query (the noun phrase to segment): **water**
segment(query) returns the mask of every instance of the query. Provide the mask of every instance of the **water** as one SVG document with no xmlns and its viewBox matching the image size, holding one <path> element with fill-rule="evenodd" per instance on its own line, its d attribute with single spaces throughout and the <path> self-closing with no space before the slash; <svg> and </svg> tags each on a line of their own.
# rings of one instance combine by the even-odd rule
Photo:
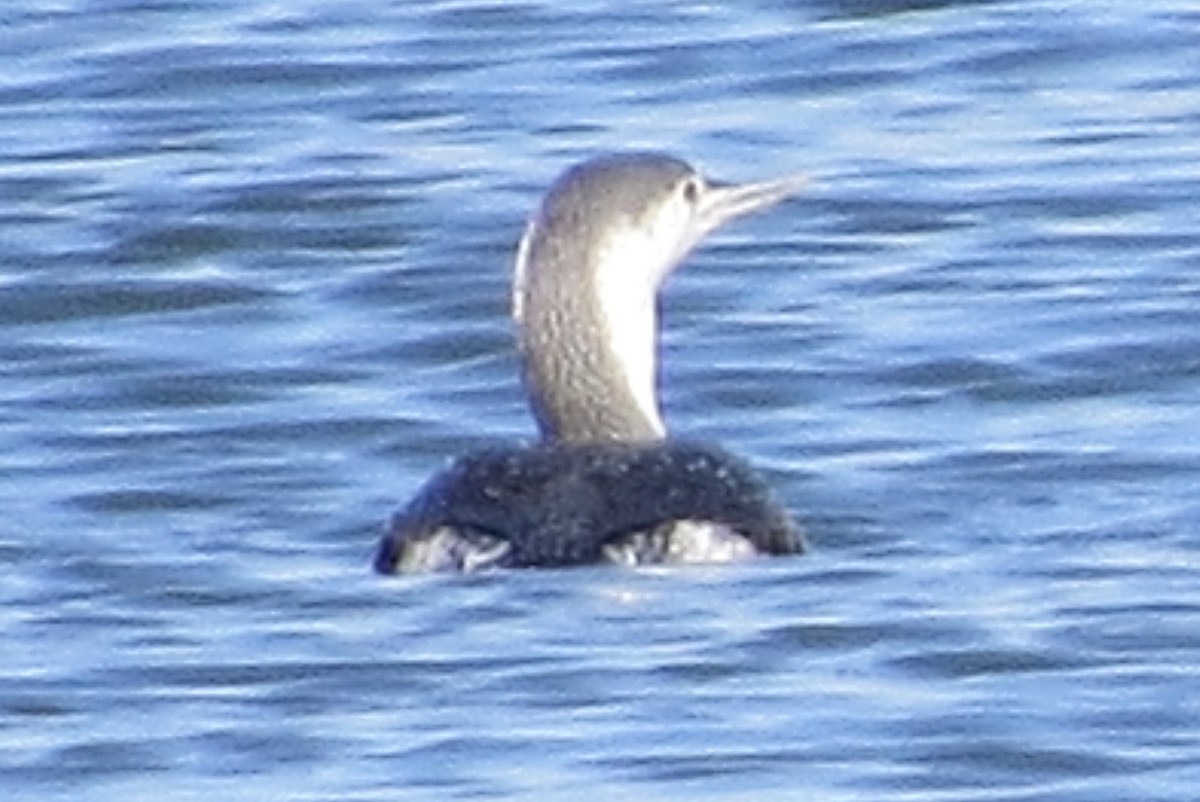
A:
<svg viewBox="0 0 1200 802">
<path fill-rule="evenodd" d="M 889 2 L 589 4 L 160 2 L 30 2 L 0 11 L 0 475 L 0 633 L 0 781 L 7 799 L 303 800 L 436 799 L 1192 800 L 1200 781 L 1200 502 L 1200 233 L 1200 17 L 1188 2 Z M 734 181 L 802 171 L 814 177 L 810 194 L 725 231 L 672 280 L 665 305 L 665 413 L 675 430 L 719 441 L 756 463 L 811 530 L 812 555 L 743 566 L 677 571 L 577 570 L 463 578 L 380 579 L 367 570 L 382 520 L 450 456 L 487 442 L 531 436 L 505 322 L 507 270 L 522 221 L 558 170 L 599 149 L 666 148 Z"/>
</svg>

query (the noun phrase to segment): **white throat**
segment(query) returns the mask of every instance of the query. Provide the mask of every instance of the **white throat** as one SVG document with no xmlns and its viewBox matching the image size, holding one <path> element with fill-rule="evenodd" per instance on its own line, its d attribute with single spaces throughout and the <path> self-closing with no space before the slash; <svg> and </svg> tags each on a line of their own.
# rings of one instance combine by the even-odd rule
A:
<svg viewBox="0 0 1200 802">
<path fill-rule="evenodd" d="M 660 438 L 666 435 L 658 397 L 658 293 L 663 280 L 677 258 L 674 253 L 663 251 L 662 238 L 635 228 L 610 235 L 602 247 L 592 277 L 607 346 L 620 369 L 621 377 L 647 424 Z M 662 265 L 661 271 L 648 271 L 643 268 L 648 265 Z"/>
</svg>

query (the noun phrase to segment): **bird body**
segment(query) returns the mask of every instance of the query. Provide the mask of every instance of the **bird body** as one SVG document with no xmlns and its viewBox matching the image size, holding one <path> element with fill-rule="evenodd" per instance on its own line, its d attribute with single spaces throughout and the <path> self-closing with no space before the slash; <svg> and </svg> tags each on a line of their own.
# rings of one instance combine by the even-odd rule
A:
<svg viewBox="0 0 1200 802">
<path fill-rule="evenodd" d="M 601 562 L 714 562 L 724 554 L 736 560 L 755 553 L 786 554 L 803 550 L 803 536 L 758 476 L 743 461 L 714 445 L 676 440 L 648 443 L 545 443 L 527 448 L 495 447 L 467 454 L 435 477 L 393 521 L 392 530 L 377 555 L 376 567 L 385 572 L 463 571 L 491 567 L 559 566 Z M 444 538 L 431 550 L 411 547 L 421 538 L 446 530 L 462 535 L 474 548 L 454 550 Z M 679 534 L 671 529 L 685 521 Z"/>
</svg>

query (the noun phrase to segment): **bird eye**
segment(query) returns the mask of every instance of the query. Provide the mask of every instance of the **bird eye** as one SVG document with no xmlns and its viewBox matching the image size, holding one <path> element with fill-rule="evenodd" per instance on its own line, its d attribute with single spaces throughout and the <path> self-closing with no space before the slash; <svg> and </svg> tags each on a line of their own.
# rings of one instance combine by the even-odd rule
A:
<svg viewBox="0 0 1200 802">
<path fill-rule="evenodd" d="M 701 183 L 699 177 L 691 176 L 681 185 L 681 193 L 684 200 L 690 204 L 695 204 L 699 199 L 701 192 Z"/>
</svg>

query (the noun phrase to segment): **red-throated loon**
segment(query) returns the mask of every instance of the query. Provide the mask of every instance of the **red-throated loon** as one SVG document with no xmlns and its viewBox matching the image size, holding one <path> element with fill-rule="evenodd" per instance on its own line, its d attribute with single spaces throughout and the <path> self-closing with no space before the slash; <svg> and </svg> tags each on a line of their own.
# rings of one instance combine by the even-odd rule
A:
<svg viewBox="0 0 1200 802">
<path fill-rule="evenodd" d="M 734 218 L 765 208 L 797 192 L 804 180 L 795 177 L 732 186 L 709 181 L 686 163 L 664 154 L 638 152 L 601 156 L 571 167 L 554 183 L 523 235 L 516 258 L 512 300 L 524 382 L 542 437 L 537 445 L 497 447 L 467 454 L 431 480 L 409 505 L 396 514 L 376 553 L 375 568 L 384 573 L 479 570 L 498 567 L 556 566 L 600 562 L 630 564 L 734 561 L 757 554 L 796 554 L 806 549 L 802 531 L 745 462 L 712 445 L 668 438 L 657 398 L 658 293 L 667 276 L 705 235 Z"/>
</svg>

